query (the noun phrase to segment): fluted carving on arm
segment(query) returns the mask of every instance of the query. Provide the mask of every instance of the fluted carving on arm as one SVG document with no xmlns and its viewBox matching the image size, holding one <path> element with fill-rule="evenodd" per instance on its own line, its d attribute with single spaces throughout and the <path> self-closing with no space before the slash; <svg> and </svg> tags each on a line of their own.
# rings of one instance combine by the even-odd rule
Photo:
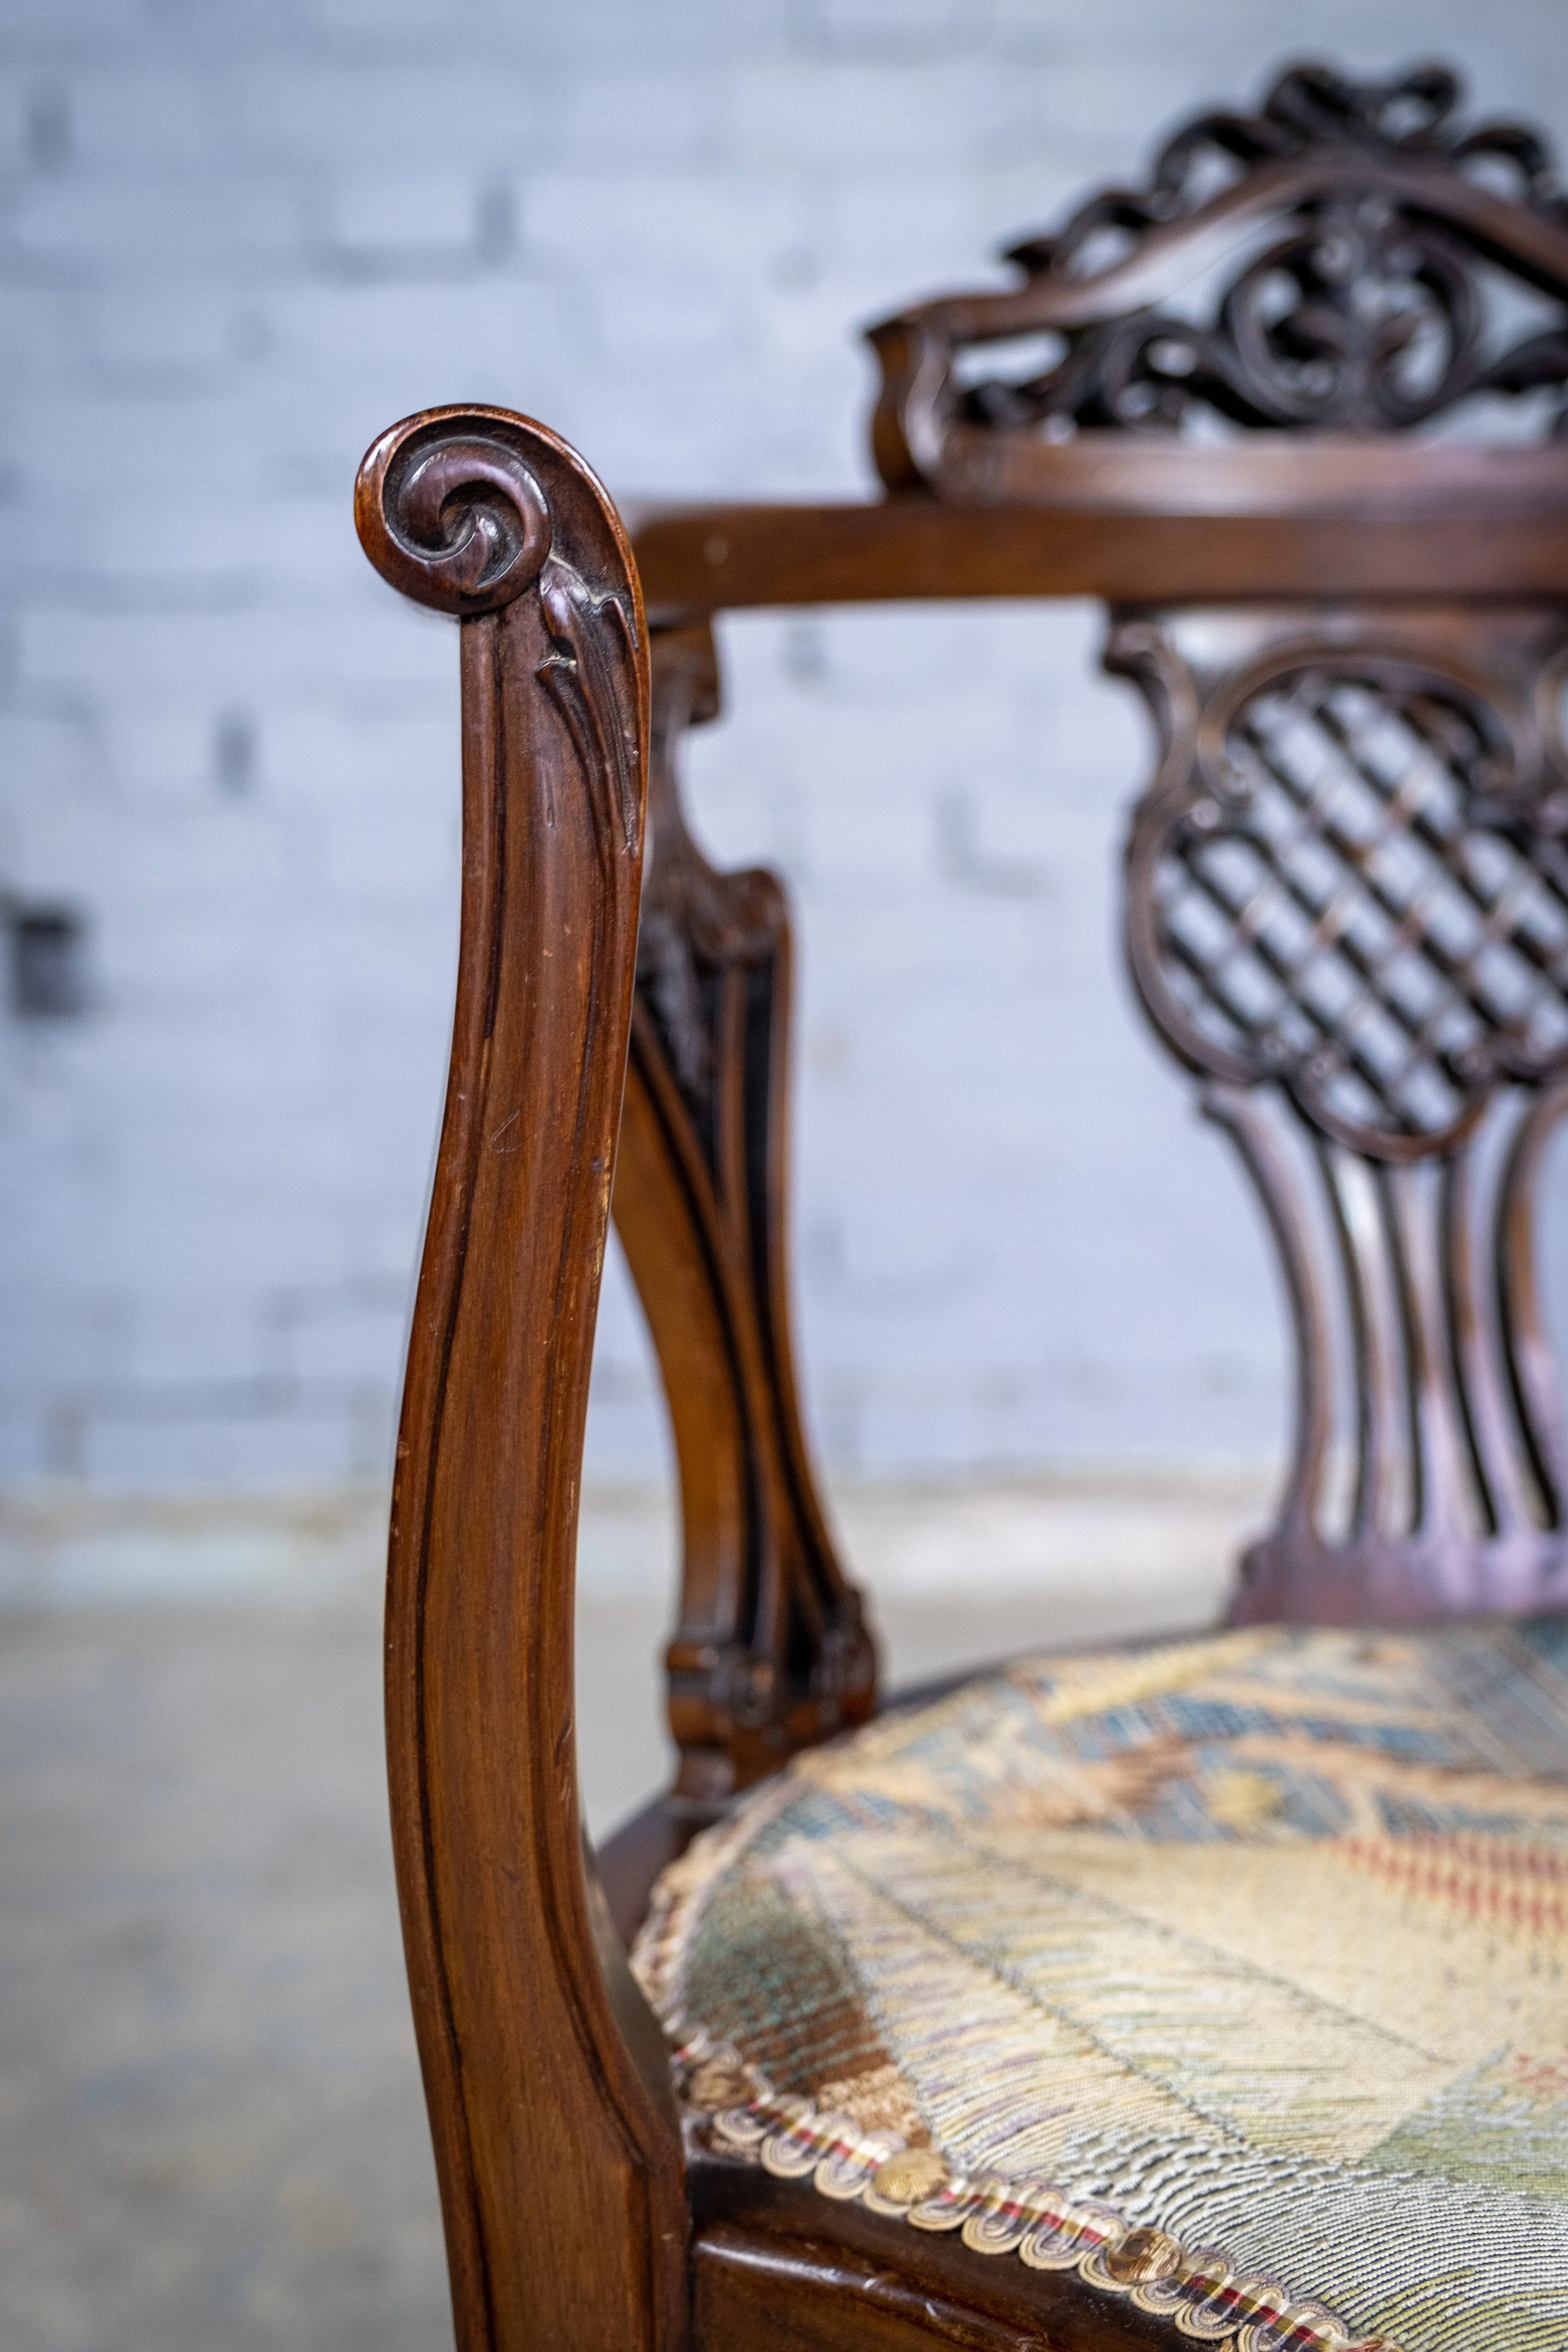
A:
<svg viewBox="0 0 1568 2352">
<path fill-rule="evenodd" d="M 664 2352 L 685 2333 L 685 2201 L 681 2154 L 662 2044 L 615 1944 L 581 1844 L 575 1760 L 572 1586 L 587 1390 L 622 1101 L 635 960 L 647 717 L 646 635 L 630 549 L 604 491 L 573 452 L 544 428 L 502 410 L 446 409 L 409 419 L 376 442 L 360 472 L 357 520 L 370 559 L 405 595 L 461 618 L 464 764 L 463 908 L 451 1073 L 410 1349 L 393 1506 L 387 1623 L 387 1710 L 394 1832 L 410 1975 L 443 2197 L 460 2352 L 526 2352 L 544 2345 Z"/>
</svg>

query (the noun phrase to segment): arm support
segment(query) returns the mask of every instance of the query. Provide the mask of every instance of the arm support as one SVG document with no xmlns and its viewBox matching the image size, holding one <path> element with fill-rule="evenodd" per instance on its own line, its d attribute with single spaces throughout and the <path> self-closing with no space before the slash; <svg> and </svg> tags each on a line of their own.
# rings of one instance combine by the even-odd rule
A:
<svg viewBox="0 0 1568 2352">
<path fill-rule="evenodd" d="M 617 2352 L 674 2346 L 684 2335 L 685 2210 L 680 2147 L 661 2042 L 613 1941 L 584 1858 L 577 1810 L 571 1594 L 587 1390 L 626 1059 L 635 958 L 647 719 L 646 636 L 631 551 L 604 492 L 573 453 L 547 430 L 499 410 L 442 410 L 393 427 L 366 456 L 357 492 L 360 533 L 373 563 L 405 594 L 461 617 L 464 763 L 463 927 L 450 1080 L 408 1362 L 393 1508 L 387 1630 L 387 1711 L 394 1836 L 412 1990 L 444 2202 L 459 2352 Z"/>
</svg>

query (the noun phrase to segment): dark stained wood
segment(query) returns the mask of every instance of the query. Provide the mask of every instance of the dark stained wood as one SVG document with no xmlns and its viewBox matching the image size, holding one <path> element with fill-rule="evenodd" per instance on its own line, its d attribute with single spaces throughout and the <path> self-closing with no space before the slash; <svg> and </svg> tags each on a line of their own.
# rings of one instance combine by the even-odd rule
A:
<svg viewBox="0 0 1568 2352">
<path fill-rule="evenodd" d="M 663 1370 L 680 1475 L 685 1562 L 677 1630 L 668 1650 L 670 1726 L 681 1755 L 674 1799 L 706 1816 L 795 1751 L 869 1717 L 875 1706 L 875 1654 L 857 1594 L 840 1569 L 819 1501 L 795 1394 L 787 1245 L 790 934 L 782 886 L 766 871 L 718 874 L 701 855 L 680 812 L 675 763 L 684 730 L 718 709 L 717 662 L 710 632 L 698 626 L 654 635 L 648 870 L 643 889 L 636 999 L 615 1196 L 615 1216 Z"/>
<path fill-rule="evenodd" d="M 600 1845 L 595 1855 L 597 1874 L 613 1925 L 623 1945 L 629 1948 L 647 1913 L 650 1894 L 661 1872 L 684 1853 L 703 1824 L 701 1813 L 684 1807 L 678 1810 L 667 1796 L 660 1795 L 644 1805 Z"/>
<path fill-rule="evenodd" d="M 1568 759 L 1561 708 L 1568 606 L 1431 603 L 1396 607 L 1207 607 L 1123 612 L 1112 631 L 1106 666 L 1136 680 L 1156 715 L 1162 761 L 1132 824 L 1124 906 L 1129 959 L 1140 997 L 1161 1040 L 1205 1083 L 1207 1111 L 1234 1136 L 1281 1246 L 1296 1323 L 1300 1370 L 1296 1455 L 1277 1527 L 1248 1552 L 1232 1616 L 1355 1623 L 1557 1606 L 1568 1601 L 1568 1530 L 1558 1478 L 1561 1414 L 1540 1326 L 1531 1248 L 1534 1186 L 1545 1138 L 1568 1105 Z M 1355 1448 L 1356 1490 L 1344 1523 L 1333 1523 L 1334 1437 Z M 1500 1160 L 1498 1126 L 1521 1140 Z"/>
<path fill-rule="evenodd" d="M 1239 1150 L 1279 1241 L 1301 1343 L 1298 1449 L 1277 1526 L 1249 1558 L 1235 1615 L 1364 1620 L 1555 1601 L 1567 1546 L 1568 1445 L 1536 1278 L 1534 1195 L 1552 1134 L 1567 1108 L 1568 926 L 1568 441 L 1495 450 L 1386 437 L 1471 396 L 1568 388 L 1568 217 L 1540 142 L 1512 125 L 1461 130 L 1443 68 L 1375 87 L 1295 67 L 1253 115 L 1208 115 L 1171 142 L 1145 190 L 1103 192 L 1059 234 L 1016 248 L 1021 286 L 919 306 L 880 330 L 879 505 L 648 505 L 632 518 L 636 558 L 654 620 L 651 860 L 637 934 L 649 647 L 629 544 L 593 477 L 548 432 L 499 410 L 434 410 L 383 436 L 361 470 L 360 526 L 371 559 L 401 590 L 462 620 L 465 763 L 464 926 L 451 1082 L 408 1370 L 388 1585 L 388 1729 L 400 1893 L 464 2352 L 541 2347 L 909 2347 L 923 2342 L 1095 2352 L 1189 2342 L 1122 2297 L 831 2200 L 681 2138 L 664 2048 L 623 1957 L 656 1874 L 747 1782 L 872 1706 L 873 1652 L 821 1521 L 795 1402 L 784 1248 L 789 931 L 774 877 L 715 873 L 679 814 L 677 747 L 719 699 L 707 615 L 749 606 L 942 597 L 1098 595 L 1116 607 L 1110 661 L 1148 697 L 1161 747 L 1129 844 L 1128 956 L 1146 1012 Z M 670 1658 L 681 1784 L 584 1860 L 573 1761 L 571 1581 L 589 1360 L 612 1177 L 614 1205 L 670 1391 L 687 1536 L 682 1618 Z M 1286 724 L 1315 730 L 1379 813 L 1369 835 L 1296 767 Z M 1481 331 L 1488 269 L 1557 306 L 1523 343 Z M 1025 331 L 1057 338 L 1032 377 L 976 382 L 974 352 Z M 1334 1442 L 1349 1438 L 1357 1473 L 1343 1525 L 1326 1497 Z M 1397 832 L 1427 877 L 1411 899 L 1376 855 Z M 1212 316 L 1171 310 L 1202 265 L 1226 289 Z M 1176 428 L 1201 411 L 1244 434 L 1226 446 L 1182 441 Z M 1423 924 L 1436 889 L 1484 936 Z M 1256 860 L 1244 890 L 1207 852 L 1223 840 Z M 1500 895 L 1469 854 L 1483 834 L 1511 878 Z M 1516 971 L 1511 1005 L 1487 979 L 1498 946 Z M 1253 823 L 1270 792 L 1294 811 L 1282 832 Z M 1282 311 L 1260 290 L 1268 268 L 1297 289 Z M 1361 991 L 1382 1043 L 1344 1010 Z"/>
<path fill-rule="evenodd" d="M 1174 2326 L 1068 2273 L 1031 2270 L 1011 2255 L 975 2252 L 954 2235 L 923 2232 L 847 2202 L 824 2214 L 825 2200 L 806 2182 L 777 2179 L 758 2167 L 710 2154 L 694 2144 L 687 2152 L 694 2221 L 694 2317 L 700 2344 L 842 2347 L 844 2352 L 870 2341 L 895 2352 L 925 2321 L 925 2334 L 986 2347 L 1026 2344 L 1067 2352 L 1170 2352 L 1193 2342 Z"/>
<path fill-rule="evenodd" d="M 647 641 L 630 550 L 600 485 L 553 434 L 501 411 L 444 409 L 406 421 L 374 445 L 360 473 L 357 520 L 371 560 L 406 594 L 463 616 L 464 877 L 459 979 L 450 1082 L 410 1349 L 392 1514 L 385 1684 L 394 1836 L 413 1998 L 440 2177 L 459 2352 L 674 2346 L 685 2336 L 686 2214 L 680 2142 L 661 2038 L 626 1969 L 580 1842 L 575 1754 L 571 1591 L 587 1390 L 631 1009 L 644 793 Z"/>
<path fill-rule="evenodd" d="M 1171 435 L 1199 415 L 1278 433 L 1385 433 L 1409 428 L 1488 392 L 1507 396 L 1568 389 L 1568 223 L 1545 142 L 1516 123 L 1468 124 L 1457 116 L 1460 85 L 1448 68 L 1425 66 L 1385 83 L 1356 84 L 1319 63 L 1287 68 L 1254 115 L 1211 111 L 1180 129 L 1158 156 L 1147 188 L 1103 190 L 1057 233 L 1023 241 L 1008 255 L 1025 278 L 1017 290 L 943 298 L 915 306 L 870 331 L 884 373 L 872 437 L 878 470 L 891 489 L 925 488 L 945 498 L 1028 499 L 1058 470 L 1061 441 L 1082 431 Z M 974 362 L 980 349 L 1010 341 L 1047 346 L 1030 367 L 984 377 Z M 1493 281 L 1547 299 L 1548 315 L 1519 326 Z"/>
<path fill-rule="evenodd" d="M 1325 598 L 1401 599 L 1428 595 L 1436 580 L 1453 596 L 1555 596 L 1568 593 L 1568 444 L 1542 452 L 1495 452 L 1500 482 L 1516 455 L 1536 458 L 1531 509 L 1521 513 L 1474 485 L 1443 510 L 1385 511 L 1370 501 L 1350 530 L 1344 511 L 1130 511 L 1124 501 L 1007 507 L 940 504 L 921 496 L 833 505 L 634 504 L 627 515 L 649 607 L 655 619 L 752 608 L 937 599 L 1093 596 L 1113 604 L 1288 599 L 1309 592 Z M 1214 462 L 1212 503 L 1244 496 L 1249 452 L 1193 452 Z M 1143 457 L 1129 448 L 1124 459 L 1130 476 Z"/>
<path fill-rule="evenodd" d="M 1568 1446 L 1557 1368 L 1545 1321 L 1537 1269 L 1534 1201 L 1547 1146 L 1568 1108 L 1568 1082 L 1560 1081 L 1539 1096 L 1517 1129 L 1499 1187 L 1494 1241 L 1498 1316 L 1507 1356 L 1511 1396 L 1527 1444 L 1542 1509 L 1559 1525 L 1568 1515 Z"/>
<path fill-rule="evenodd" d="M 704 2344 L 745 2346 L 747 2352 L 811 2352 L 835 2346 L 852 2352 L 914 2352 L 936 2339 L 977 2352 L 1035 2352 L 1060 2340 L 1042 2330 L 995 2322 L 988 2315 L 937 2294 L 926 2284 L 860 2257 L 825 2238 L 790 2240 L 721 2228 L 698 2238 L 693 2249 L 694 2323 L 698 2338 Z"/>
</svg>

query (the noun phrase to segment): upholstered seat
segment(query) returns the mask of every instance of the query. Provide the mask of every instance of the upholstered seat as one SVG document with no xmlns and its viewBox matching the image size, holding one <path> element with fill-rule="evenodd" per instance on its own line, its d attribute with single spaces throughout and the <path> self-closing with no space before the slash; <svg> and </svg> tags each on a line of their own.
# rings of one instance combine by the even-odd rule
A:
<svg viewBox="0 0 1568 2352">
<path fill-rule="evenodd" d="M 633 1962 L 682 2058 L 685 2102 L 713 2147 L 1031 2267 L 1065 2270 L 1239 2352 L 1308 2352 L 1371 2342 L 1418 2352 L 1545 2352 L 1568 2336 L 1568 1619 L 1481 1621 L 1399 1635 L 1273 1627 L 1071 1660 L 1032 1658 L 799 1759 L 664 1873 Z"/>
</svg>

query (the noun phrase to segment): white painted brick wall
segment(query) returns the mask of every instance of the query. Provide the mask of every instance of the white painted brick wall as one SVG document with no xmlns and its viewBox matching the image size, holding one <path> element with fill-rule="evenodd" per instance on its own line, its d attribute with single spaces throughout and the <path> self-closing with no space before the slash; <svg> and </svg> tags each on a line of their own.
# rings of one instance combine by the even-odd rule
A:
<svg viewBox="0 0 1568 2352">
<path fill-rule="evenodd" d="M 449 629 L 397 604 L 362 562 L 349 521 L 353 466 L 375 432 L 423 404 L 469 398 L 515 404 L 560 426 L 620 489 L 848 493 L 866 486 L 864 320 L 946 282 L 982 282 L 1003 237 L 1045 223 L 1088 184 L 1136 173 L 1162 129 L 1205 100 L 1249 97 L 1286 45 L 1376 68 L 1434 49 L 1461 60 L 1481 105 L 1568 119 L 1568 19 L 1559 0 L 1331 0 L 1281 16 L 1259 0 L 0 0 L 0 372 L 4 378 L 0 887 L 80 907 L 91 923 L 93 1008 L 78 1024 L 0 1026 L 0 1433 L 5 1475 L 159 1487 L 375 1477 L 382 1469 L 446 1045 L 456 897 L 455 650 Z M 1271 1275 L 1239 1180 L 1138 1030 L 1113 941 L 1115 843 L 1147 746 L 1126 692 L 1092 676 L 1099 623 L 1084 610 L 934 609 L 738 621 L 726 630 L 730 719 L 693 744 L 693 800 L 717 852 L 784 868 L 802 921 L 798 1255 L 803 1349 L 820 1440 L 832 1466 L 870 1473 L 1266 1454 L 1282 1420 L 1282 1359 Z M 638 1315 L 617 1269 L 606 1296 L 590 1466 L 601 1475 L 646 1475 L 664 1444 Z"/>
</svg>

